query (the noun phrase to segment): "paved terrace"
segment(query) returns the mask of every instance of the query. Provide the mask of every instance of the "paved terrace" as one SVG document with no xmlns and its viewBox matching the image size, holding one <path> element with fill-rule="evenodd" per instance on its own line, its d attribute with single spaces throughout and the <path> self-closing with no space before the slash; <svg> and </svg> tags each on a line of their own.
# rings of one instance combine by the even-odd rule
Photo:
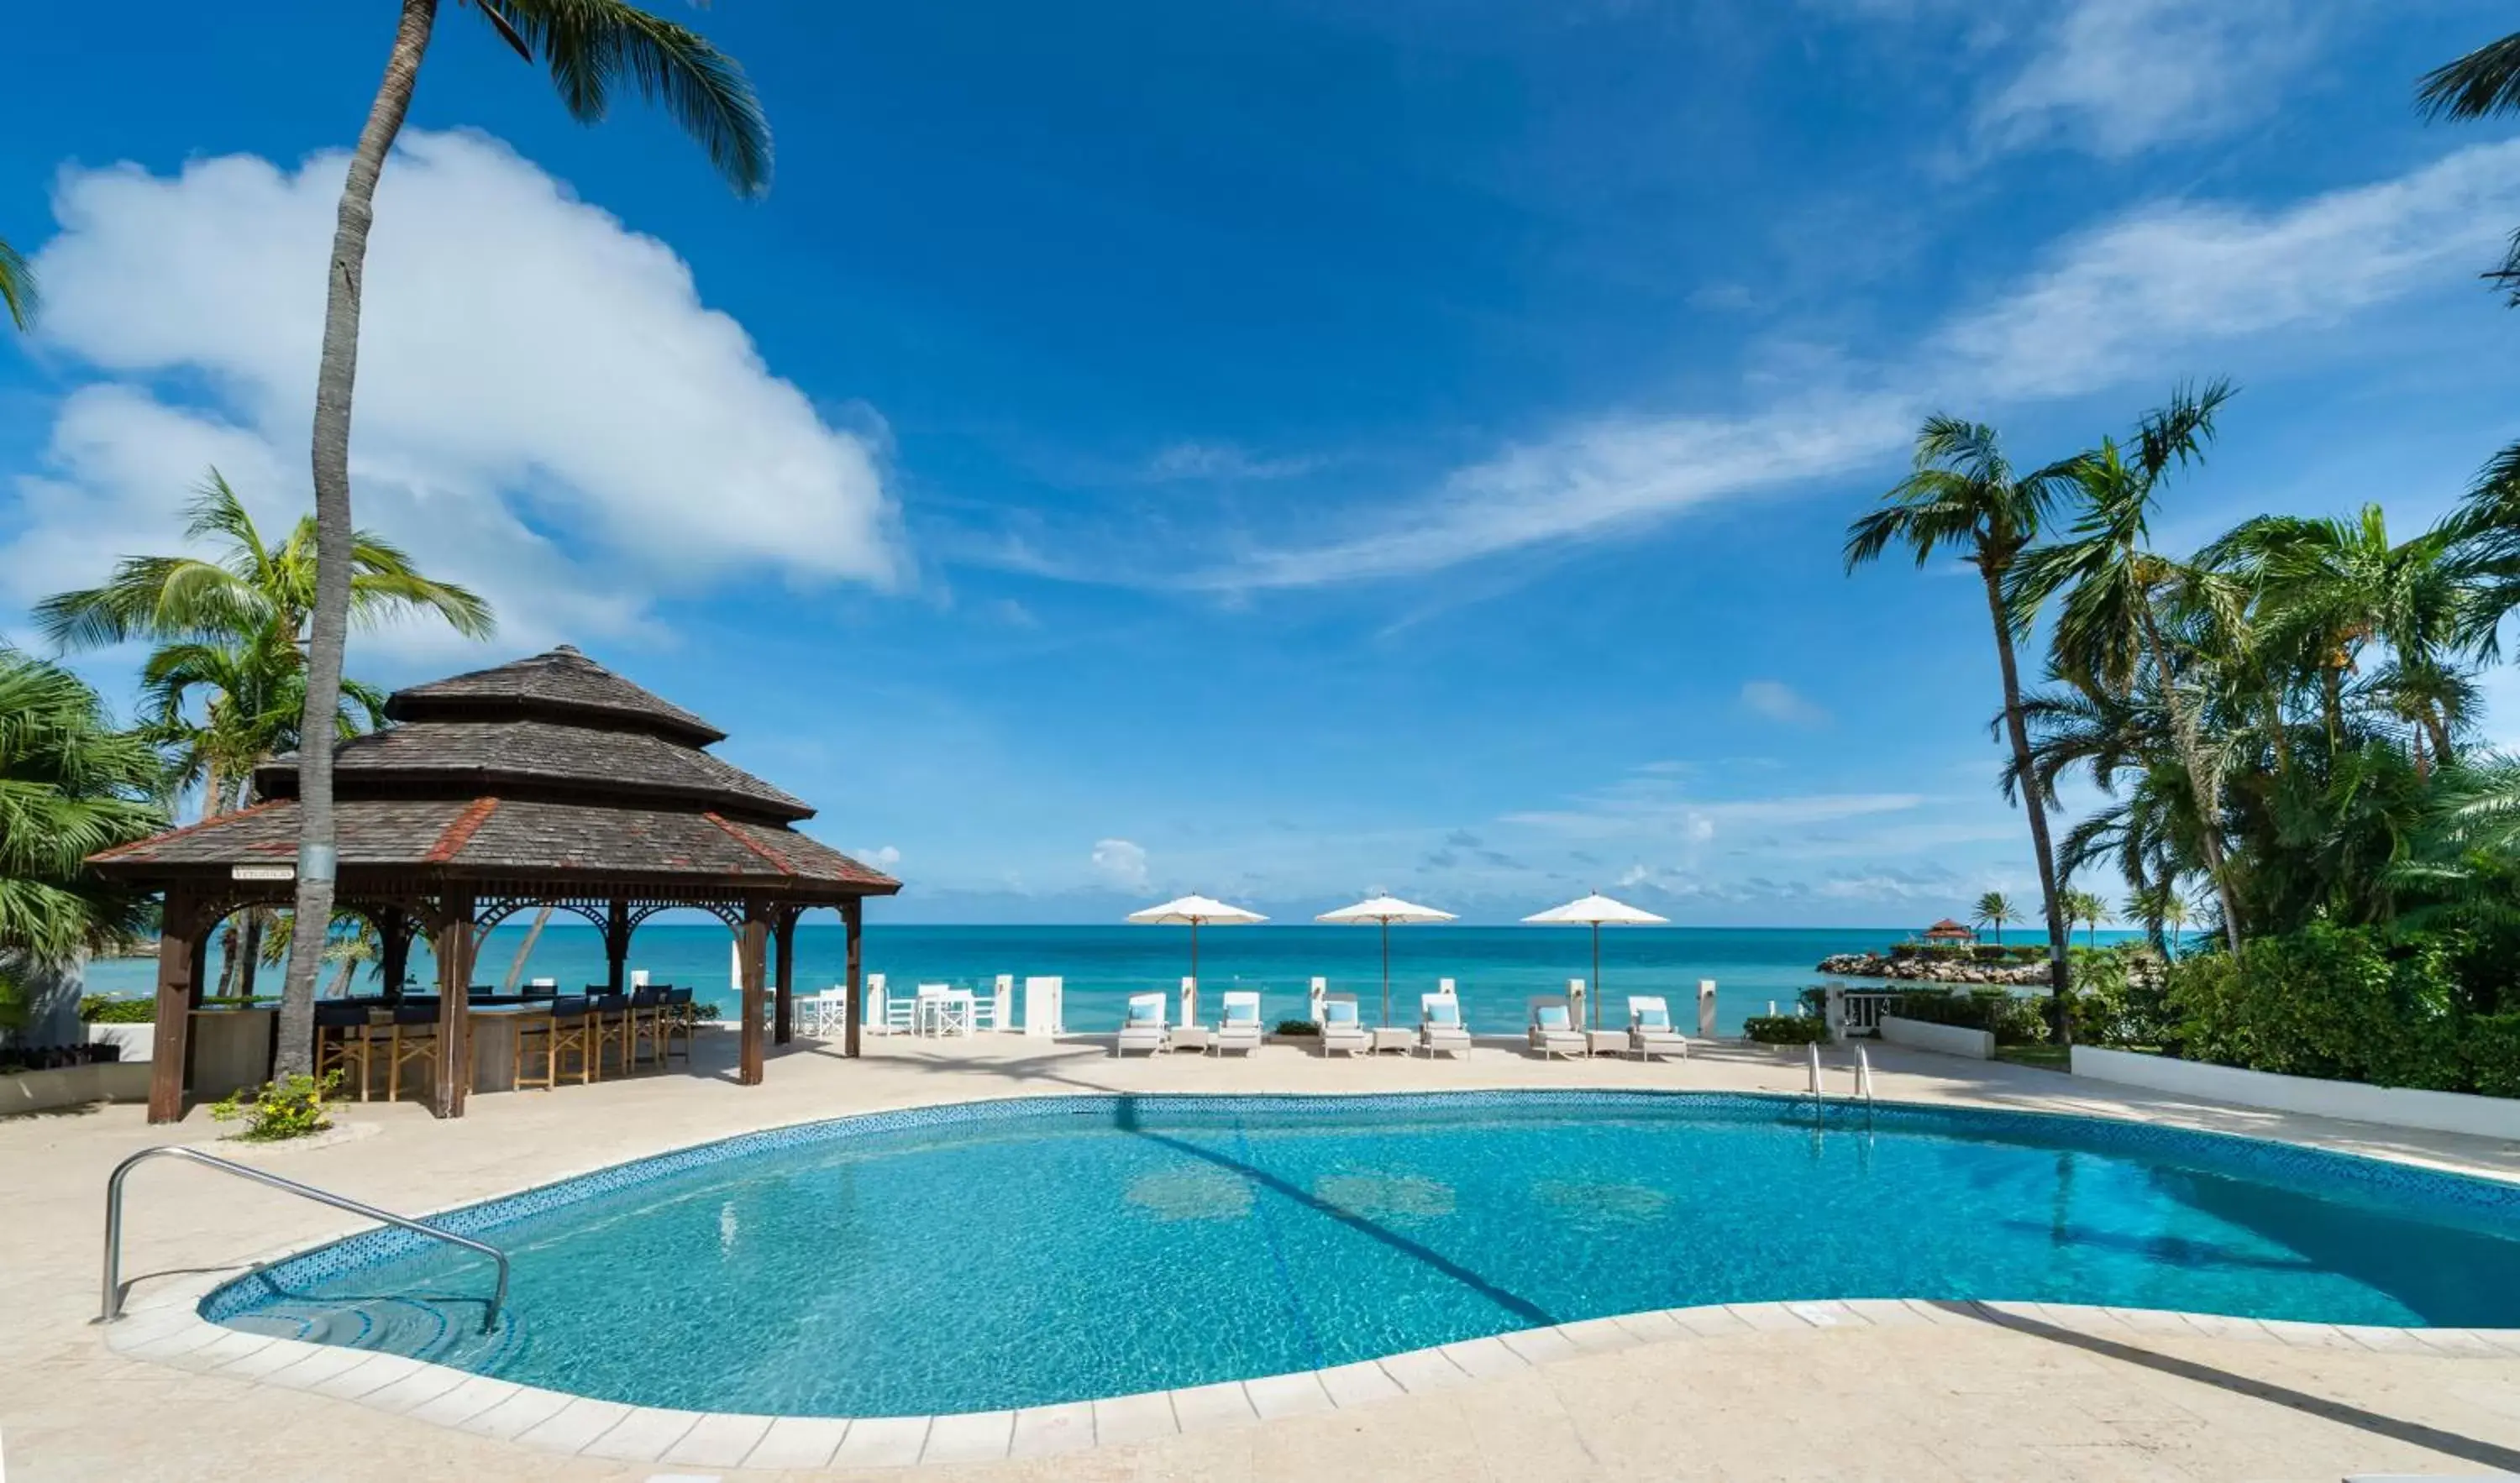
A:
<svg viewBox="0 0 2520 1483">
<path fill-rule="evenodd" d="M 157 1143 L 212 1140 L 205 1114 L 152 1130 L 136 1105 L 0 1120 L 0 1443 L 17 1483 L 85 1480 L 647 1479 L 658 1477 L 1157 1480 L 1805 1478 L 2339 1478 L 2348 1473 L 2520 1471 L 2520 1337 L 2362 1330 L 2088 1310 L 1868 1303 L 1703 1309 L 1461 1345 L 1315 1383 L 1230 1385 L 975 1428 L 698 1420 L 638 1432 L 592 1411 L 576 1456 L 424 1420 L 497 1403 L 501 1381 L 338 1385 L 350 1399 L 258 1382 L 250 1344 L 207 1371 L 118 1356 L 87 1322 L 95 1314 L 104 1179 L 118 1158 Z M 1679 1064 L 1540 1061 L 1485 1045 L 1467 1061 L 1323 1059 L 1276 1045 L 1245 1060 L 1187 1056 L 1115 1061 L 1098 1042 L 871 1042 L 856 1064 L 804 1041 L 773 1058 L 765 1086 L 733 1084 L 733 1036 L 703 1035 L 694 1072 L 477 1099 L 467 1121 L 433 1122 L 418 1103 L 352 1105 L 330 1141 L 247 1154 L 278 1172 L 406 1213 L 463 1203 L 697 1142 L 783 1123 L 938 1101 L 1073 1091 L 1372 1091 L 1570 1086 L 1801 1091 L 1799 1059 L 1730 1046 Z M 1879 1049 L 1875 1082 L 1883 1099 L 2091 1112 L 2232 1131 L 2520 1179 L 2520 1147 L 2106 1090 L 2054 1073 Z M 159 1162 L 134 1177 L 126 1263 L 137 1307 L 187 1282 L 359 1227 L 337 1213 L 194 1167 Z M 917 1472 L 857 1462 L 923 1459 Z"/>
</svg>

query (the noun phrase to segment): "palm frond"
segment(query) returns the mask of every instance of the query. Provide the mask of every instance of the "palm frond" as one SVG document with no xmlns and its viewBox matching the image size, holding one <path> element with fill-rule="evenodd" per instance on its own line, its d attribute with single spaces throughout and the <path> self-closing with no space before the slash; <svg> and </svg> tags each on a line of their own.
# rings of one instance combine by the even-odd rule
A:
<svg viewBox="0 0 2520 1483">
<path fill-rule="evenodd" d="M 771 132 L 756 96 L 742 67 L 693 30 L 618 0 L 476 0 L 506 36 L 542 57 L 564 106 L 580 122 L 595 123 L 606 115 L 613 86 L 625 82 L 669 113 L 741 196 L 759 196 L 768 190 L 772 165 Z"/>
<path fill-rule="evenodd" d="M 23 256 L 4 240 L 0 240 L 0 307 L 19 330 L 23 331 L 31 327 L 40 302 L 36 282 Z"/>
</svg>

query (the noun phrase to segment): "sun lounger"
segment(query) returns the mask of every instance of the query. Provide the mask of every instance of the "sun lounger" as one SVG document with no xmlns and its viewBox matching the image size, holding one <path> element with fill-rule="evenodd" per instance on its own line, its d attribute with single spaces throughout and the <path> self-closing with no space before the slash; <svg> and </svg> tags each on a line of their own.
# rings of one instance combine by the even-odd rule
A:
<svg viewBox="0 0 2520 1483">
<path fill-rule="evenodd" d="M 1420 1049 L 1430 1056 L 1439 1052 L 1465 1056 L 1471 1048 L 1471 1036 L 1463 1022 L 1458 998 L 1450 990 L 1451 980 L 1445 980 L 1446 991 L 1421 996 Z"/>
<path fill-rule="evenodd" d="M 1123 1056 L 1134 1050 L 1151 1054 L 1167 1050 L 1169 1044 L 1165 1026 L 1166 996 L 1160 993 L 1133 995 L 1128 1002 L 1125 1020 L 1119 1034 L 1116 1053 Z"/>
<path fill-rule="evenodd" d="M 1211 1045 L 1212 1052 L 1238 1051 L 1246 1055 L 1261 1046 L 1263 1036 L 1260 994 L 1249 991 L 1232 991 L 1224 994 L 1221 1001 L 1222 1014 Z"/>
<path fill-rule="evenodd" d="M 1554 1055 L 1576 1056 L 1588 1054 L 1585 1035 L 1575 1027 L 1570 1001 L 1561 997 L 1543 996 L 1528 1000 L 1528 1041 L 1530 1049 L 1546 1057 Z"/>
<path fill-rule="evenodd" d="M 1320 1027 L 1323 1053 L 1325 1056 L 1334 1052 L 1343 1052 L 1352 1056 L 1370 1049 L 1372 1039 L 1360 1020 L 1355 996 L 1347 994 L 1327 995 L 1323 1002 L 1323 1016 Z"/>
<path fill-rule="evenodd" d="M 1675 1056 L 1686 1059 L 1688 1041 L 1672 1023 L 1665 1000 L 1660 997 L 1631 996 L 1628 1001 L 1630 1020 L 1629 1035 L 1631 1053 L 1641 1059 L 1648 1059 L 1654 1056 Z"/>
</svg>

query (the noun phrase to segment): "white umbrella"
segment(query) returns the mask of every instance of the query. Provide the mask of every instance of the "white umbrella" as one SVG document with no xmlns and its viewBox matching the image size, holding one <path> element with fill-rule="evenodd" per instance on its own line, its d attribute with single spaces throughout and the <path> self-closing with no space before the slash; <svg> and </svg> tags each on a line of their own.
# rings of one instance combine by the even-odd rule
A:
<svg viewBox="0 0 2520 1483">
<path fill-rule="evenodd" d="M 1593 1002 L 1591 1020 L 1598 1029 L 1599 997 L 1599 927 L 1604 924 L 1654 924 L 1667 922 L 1666 919 L 1594 892 L 1579 900 L 1524 918 L 1525 922 L 1547 924 L 1589 924 L 1593 930 L 1593 975 L 1588 985 L 1588 996 Z"/>
<path fill-rule="evenodd" d="M 1202 896 L 1193 894 L 1130 914 L 1127 920 L 1133 923 L 1149 924 L 1188 924 L 1191 928 L 1191 975 L 1194 983 L 1197 977 L 1197 931 L 1201 924 L 1233 925 L 1257 923 L 1267 920 L 1264 916 Z"/>
<path fill-rule="evenodd" d="M 1351 906 L 1320 915 L 1316 921 L 1333 923 L 1379 923 L 1382 932 L 1383 1023 L 1388 1026 L 1390 1011 L 1389 924 L 1428 923 L 1455 921 L 1455 914 L 1407 902 L 1387 895 L 1379 895 Z"/>
</svg>

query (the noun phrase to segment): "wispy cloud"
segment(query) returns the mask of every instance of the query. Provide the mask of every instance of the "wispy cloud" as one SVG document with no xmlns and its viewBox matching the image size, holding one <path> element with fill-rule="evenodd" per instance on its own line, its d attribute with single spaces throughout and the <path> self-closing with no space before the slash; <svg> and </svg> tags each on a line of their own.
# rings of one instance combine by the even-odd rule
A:
<svg viewBox="0 0 2520 1483">
<path fill-rule="evenodd" d="M 1143 467 L 1143 477 L 1151 482 L 1201 481 L 1221 482 L 1262 481 L 1301 476 L 1322 468 L 1323 460 L 1312 457 L 1264 457 L 1237 444 L 1185 441 L 1158 450 Z"/>
<path fill-rule="evenodd" d="M 1825 725 L 1831 718 L 1830 713 L 1823 707 L 1804 697 L 1783 682 L 1769 680 L 1750 680 L 1741 687 L 1739 697 L 1740 704 L 1755 714 L 1789 725 L 1802 726 Z"/>
<path fill-rule="evenodd" d="M 1973 119 L 1976 144 L 1988 153 L 2060 143 L 2108 158 L 2123 158 L 2163 145 L 2218 137 L 2272 111 L 2294 72 L 2315 51 L 2315 28 L 2291 0 L 2072 0 L 2057 7 L 2021 68 L 1986 97 Z"/>
<path fill-rule="evenodd" d="M 1371 527 L 1323 544 L 1263 548 L 1166 583 L 1222 591 L 1311 586 L 1421 573 L 1542 545 L 1604 539 L 1704 505 L 1769 494 L 1814 478 L 1883 463 L 1905 446 L 1924 409 L 1957 402 L 1992 408 L 2091 393 L 2177 364 L 2171 357 L 2328 327 L 2428 288 L 2465 287 L 2520 208 L 2520 140 L 2467 147 L 2399 178 L 2325 193 L 2281 209 L 2258 209 L 2211 202 L 2152 202 L 2058 243 L 2039 267 L 1992 300 L 1962 308 L 1925 336 L 1921 353 L 1902 363 L 1847 366 L 1831 388 L 1731 413 L 1628 414 L 1580 423 L 1458 471 Z"/>
</svg>

